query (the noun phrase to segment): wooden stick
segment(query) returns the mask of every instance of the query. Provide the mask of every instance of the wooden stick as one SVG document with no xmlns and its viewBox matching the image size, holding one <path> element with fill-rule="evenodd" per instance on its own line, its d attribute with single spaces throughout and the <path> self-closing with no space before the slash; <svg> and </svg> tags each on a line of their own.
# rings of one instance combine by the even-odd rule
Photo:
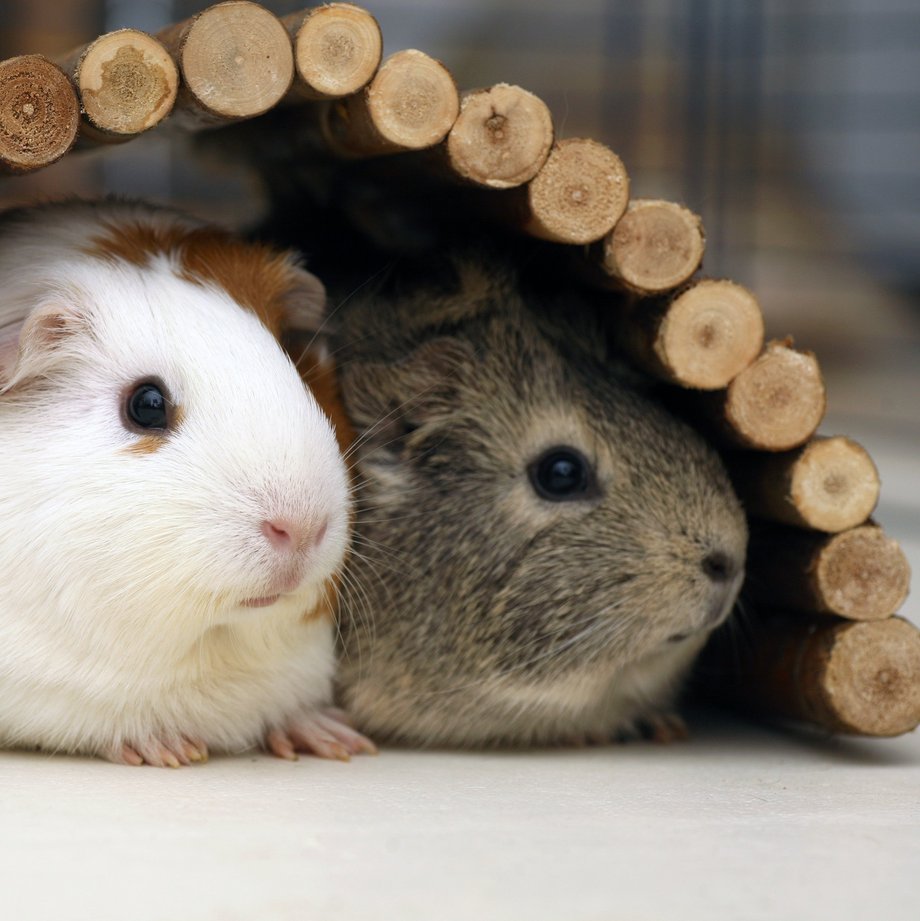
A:
<svg viewBox="0 0 920 921">
<path fill-rule="evenodd" d="M 720 697 L 767 715 L 807 722 L 832 732 L 879 736 L 896 736 L 912 730 L 920 723 L 920 630 L 900 617 L 870 622 L 832 621 L 822 618 L 767 616 L 755 624 L 749 645 L 735 648 L 736 659 L 720 680 Z"/>
<path fill-rule="evenodd" d="M 155 38 L 134 29 L 122 29 L 102 36 L 68 55 L 61 65 L 77 87 L 83 110 L 80 138 L 103 142 L 125 140 L 155 126 L 170 113 L 176 100 L 179 78 L 176 66 L 165 47 Z"/>
<path fill-rule="evenodd" d="M 560 243 L 585 244 L 596 241 L 610 231 L 625 211 L 629 196 L 629 181 L 624 165 L 618 156 L 606 146 L 590 139 L 567 139 L 556 143 L 539 173 L 528 185 L 512 193 L 511 206 L 516 212 L 516 221 L 532 236 Z"/>
<path fill-rule="evenodd" d="M 461 98 L 460 113 L 448 135 L 444 149 L 449 170 L 457 178 L 488 188 L 505 189 L 518 186 L 533 179 L 544 165 L 552 147 L 554 132 L 551 113 L 545 103 L 535 95 L 519 87 L 503 83 L 466 93 Z"/>
<path fill-rule="evenodd" d="M 846 437 L 815 438 L 797 451 L 773 455 L 740 456 L 728 459 L 736 490 L 750 515 L 781 523 L 833 533 L 850 529 L 866 521 L 877 504 L 880 488 L 878 472 L 871 458 L 862 446 Z"/>
<path fill-rule="evenodd" d="M 818 364 L 813 353 L 794 350 L 791 340 L 770 342 L 761 356 L 736 376 L 724 391 L 695 395 L 689 408 L 703 419 L 714 438 L 725 446 L 771 452 L 790 450 L 806 442 L 815 432 L 824 414 L 826 403 L 825 388 Z"/>
<path fill-rule="evenodd" d="M 701 219 L 688 209 L 669 201 L 637 199 L 630 202 L 626 212 L 600 244 L 596 254 L 601 269 L 608 283 L 642 295 L 656 294 L 673 289 L 687 282 L 700 265 L 704 254 L 705 240 Z"/>
<path fill-rule="evenodd" d="M 642 368 L 664 380 L 686 388 L 712 390 L 724 388 L 761 353 L 764 335 L 763 318 L 758 302 L 748 290 L 730 281 L 704 279 L 666 299 L 639 300 L 609 312 L 616 342 Z"/>
<path fill-rule="evenodd" d="M 158 37 L 170 51 L 181 73 L 182 83 L 176 105 L 176 114 L 185 127 L 200 128 L 256 116 L 270 109 L 285 95 L 293 80 L 294 66 L 290 37 L 278 18 L 262 7 L 248 0 L 228 0 L 209 7 L 194 17 L 159 32 Z"/>
<path fill-rule="evenodd" d="M 79 102 L 74 89 L 64 72 L 55 64 L 40 55 L 27 55 L 0 61 L 0 170 L 8 172 L 25 172 L 47 166 L 62 157 L 74 145 L 79 125 Z"/>
<path fill-rule="evenodd" d="M 385 60 L 371 82 L 362 92 L 333 104 L 328 110 L 324 128 L 326 138 L 333 152 L 346 157 L 369 157 L 431 147 L 445 138 L 459 114 L 459 95 L 452 77 L 445 67 L 436 60 L 417 50 L 405 50 L 392 55 Z"/>
<path fill-rule="evenodd" d="M 358 92 L 372 79 L 380 64 L 383 44 L 381 31 L 377 20 L 366 10 L 348 3 L 331 3 L 284 16 L 281 20 L 291 37 L 294 47 L 295 80 L 288 97 L 290 101 L 335 99 Z"/>
<path fill-rule="evenodd" d="M 875 524 L 867 524 L 830 536 L 788 527 L 760 525 L 752 528 L 748 554 L 745 594 L 756 603 L 765 606 L 836 615 L 853 620 L 877 620 L 886 618 L 896 612 L 907 597 L 910 580 L 910 566 L 899 544 Z"/>
</svg>

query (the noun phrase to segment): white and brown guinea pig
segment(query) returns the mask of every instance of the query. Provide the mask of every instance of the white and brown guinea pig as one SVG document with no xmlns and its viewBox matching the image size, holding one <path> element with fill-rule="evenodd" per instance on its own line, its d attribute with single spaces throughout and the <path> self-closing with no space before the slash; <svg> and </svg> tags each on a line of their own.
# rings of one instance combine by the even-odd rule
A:
<svg viewBox="0 0 920 921">
<path fill-rule="evenodd" d="M 132 203 L 67 203 L 9 212 L 0 218 L 0 735 L 0 746 L 97 754 L 118 762 L 175 766 L 205 759 L 208 750 L 239 751 L 262 742 L 278 756 L 293 758 L 298 750 L 341 758 L 374 747 L 328 708 L 334 660 L 331 614 L 349 535 L 350 499 L 347 475 L 331 424 L 276 341 L 281 327 L 318 328 L 323 314 L 324 288 L 288 255 L 241 241 L 175 213 Z"/>
<path fill-rule="evenodd" d="M 747 543 L 746 521 L 719 458 L 700 436 L 653 400 L 646 383 L 607 356 L 600 316 L 562 276 L 556 292 L 539 272 L 535 284 L 518 259 L 463 252 L 438 274 L 429 257 L 419 277 L 397 265 L 387 288 L 359 293 L 340 310 L 337 349 L 345 405 L 358 434 L 354 449 L 359 493 L 355 543 L 347 577 L 355 589 L 343 600 L 341 698 L 363 732 L 415 745 L 485 746 L 610 739 L 642 732 L 664 739 L 683 730 L 672 711 L 681 682 L 709 634 L 730 614 L 741 583 Z"/>
</svg>

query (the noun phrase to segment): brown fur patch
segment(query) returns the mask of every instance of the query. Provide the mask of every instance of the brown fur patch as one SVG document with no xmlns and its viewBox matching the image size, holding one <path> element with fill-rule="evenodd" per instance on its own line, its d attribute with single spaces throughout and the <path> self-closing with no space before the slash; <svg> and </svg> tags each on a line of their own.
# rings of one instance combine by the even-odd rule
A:
<svg viewBox="0 0 920 921">
<path fill-rule="evenodd" d="M 85 251 L 92 256 L 122 261 L 138 266 L 145 266 L 158 255 L 176 254 L 181 278 L 195 284 L 210 284 L 223 289 L 240 305 L 252 311 L 275 336 L 279 336 L 285 319 L 284 302 L 297 281 L 287 256 L 263 244 L 245 242 L 217 228 L 186 228 L 172 225 L 160 226 L 131 221 L 111 225 L 108 233 L 95 237 Z"/>
<path fill-rule="evenodd" d="M 337 601 L 339 593 L 339 588 L 338 584 L 339 580 L 338 575 L 334 575 L 331 580 L 332 584 L 332 591 L 327 594 L 331 597 L 323 597 L 314 608 L 304 613 L 302 620 L 305 623 L 324 620 L 334 621 L 336 615 Z"/>
<path fill-rule="evenodd" d="M 142 456 L 154 453 L 167 442 L 170 434 L 181 425 L 184 419 L 184 411 L 181 405 L 169 406 L 169 425 L 166 431 L 141 435 L 136 441 L 122 449 L 122 453 L 131 454 Z"/>
<path fill-rule="evenodd" d="M 314 395 L 318 403 L 333 424 L 338 445 L 344 454 L 354 442 L 356 434 L 347 416 L 340 394 L 339 381 L 332 363 L 318 361 L 314 355 L 308 352 L 298 364 L 299 373 Z"/>
</svg>

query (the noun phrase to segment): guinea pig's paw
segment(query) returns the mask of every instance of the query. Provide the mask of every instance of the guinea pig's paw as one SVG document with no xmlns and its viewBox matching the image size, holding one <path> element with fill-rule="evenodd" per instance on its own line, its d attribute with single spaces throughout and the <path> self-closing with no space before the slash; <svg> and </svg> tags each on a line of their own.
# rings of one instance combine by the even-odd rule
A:
<svg viewBox="0 0 920 921">
<path fill-rule="evenodd" d="M 107 753 L 108 760 L 118 763 L 135 766 L 146 764 L 154 766 L 176 768 L 194 763 L 205 763 L 208 759 L 208 748 L 201 740 L 192 740 L 185 738 L 173 738 L 167 741 L 151 737 L 141 743 L 125 744 Z"/>
<path fill-rule="evenodd" d="M 376 754 L 377 748 L 372 741 L 351 727 L 343 711 L 331 707 L 308 712 L 292 720 L 282 728 L 271 729 L 266 736 L 266 747 L 277 757 L 296 761 L 298 752 L 309 753 L 325 758 L 348 761 L 352 755 L 363 753 Z"/>
<path fill-rule="evenodd" d="M 619 727 L 615 735 L 615 740 L 621 743 L 643 739 L 662 744 L 667 744 L 677 741 L 682 741 L 689 738 L 689 731 L 685 722 L 677 713 L 664 711 L 660 712 L 656 711 L 644 714 L 623 726 Z"/>
</svg>

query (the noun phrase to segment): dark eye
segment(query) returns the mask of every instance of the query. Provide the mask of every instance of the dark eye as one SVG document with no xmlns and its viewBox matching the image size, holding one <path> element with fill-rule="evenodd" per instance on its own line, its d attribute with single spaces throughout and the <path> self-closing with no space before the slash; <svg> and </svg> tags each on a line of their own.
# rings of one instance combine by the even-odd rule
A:
<svg viewBox="0 0 920 921">
<path fill-rule="evenodd" d="M 165 429 L 167 425 L 167 400 L 159 386 L 152 383 L 144 383 L 134 388 L 128 395 L 126 406 L 126 414 L 129 421 L 133 424 L 144 429 Z"/>
<path fill-rule="evenodd" d="M 584 498 L 588 493 L 592 478 L 592 471 L 586 458 L 574 448 L 563 446 L 550 449 L 532 463 L 529 469 L 530 480 L 536 492 L 543 498 L 550 501 L 568 501 Z"/>
</svg>

